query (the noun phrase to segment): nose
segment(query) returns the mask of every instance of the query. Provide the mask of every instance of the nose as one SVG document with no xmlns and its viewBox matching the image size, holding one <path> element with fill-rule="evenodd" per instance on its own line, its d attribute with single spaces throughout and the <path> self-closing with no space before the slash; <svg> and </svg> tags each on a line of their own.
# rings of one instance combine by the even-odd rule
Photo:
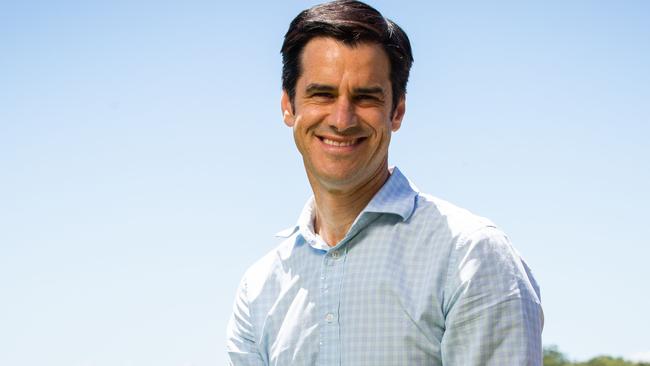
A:
<svg viewBox="0 0 650 366">
<path fill-rule="evenodd" d="M 357 126 L 358 122 L 357 117 L 355 111 L 354 104 L 347 98 L 340 96 L 337 100 L 333 107 L 334 109 L 330 121 L 330 127 L 331 127 L 339 131 L 343 131 L 353 127 Z"/>
</svg>

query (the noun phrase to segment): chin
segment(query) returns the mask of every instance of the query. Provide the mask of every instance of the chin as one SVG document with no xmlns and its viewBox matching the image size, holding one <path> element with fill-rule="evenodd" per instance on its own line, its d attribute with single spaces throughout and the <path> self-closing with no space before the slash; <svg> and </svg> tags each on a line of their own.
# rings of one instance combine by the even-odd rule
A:
<svg viewBox="0 0 650 366">
<path fill-rule="evenodd" d="M 359 168 L 355 168 L 343 169 L 340 168 L 336 169 L 326 169 L 320 170 L 315 174 L 311 174 L 315 177 L 321 182 L 329 186 L 335 187 L 338 186 L 346 186 L 353 183 L 359 179 Z"/>
</svg>

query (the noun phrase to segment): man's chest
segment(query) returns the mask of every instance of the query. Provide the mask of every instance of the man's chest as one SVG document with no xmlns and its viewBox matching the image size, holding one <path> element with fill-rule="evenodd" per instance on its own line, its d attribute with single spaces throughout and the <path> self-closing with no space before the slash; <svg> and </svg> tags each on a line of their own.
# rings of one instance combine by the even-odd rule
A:
<svg viewBox="0 0 650 366">
<path fill-rule="evenodd" d="M 253 309 L 253 319 L 259 332 L 261 352 L 265 354 L 270 365 L 389 365 L 430 363 L 440 359 L 440 342 L 444 329 L 444 317 L 442 313 L 441 295 L 446 269 L 441 261 L 436 260 L 434 251 L 418 251 L 416 244 L 405 250 L 398 245 L 383 247 L 379 244 L 372 247 L 363 242 L 364 246 L 349 246 L 320 255 L 303 255 L 298 262 L 288 264 L 276 273 L 275 281 Z"/>
</svg>

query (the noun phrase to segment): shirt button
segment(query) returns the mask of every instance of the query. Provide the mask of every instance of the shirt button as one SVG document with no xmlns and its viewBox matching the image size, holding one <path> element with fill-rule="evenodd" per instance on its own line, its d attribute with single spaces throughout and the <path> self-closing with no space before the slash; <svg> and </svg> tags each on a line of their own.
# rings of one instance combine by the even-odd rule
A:
<svg viewBox="0 0 650 366">
<path fill-rule="evenodd" d="M 332 313 L 328 313 L 325 318 L 325 320 L 329 323 L 331 323 L 334 319 L 334 315 Z"/>
<path fill-rule="evenodd" d="M 331 253 L 331 257 L 334 259 L 338 259 L 340 257 L 340 253 L 337 251 L 332 251 Z"/>
</svg>

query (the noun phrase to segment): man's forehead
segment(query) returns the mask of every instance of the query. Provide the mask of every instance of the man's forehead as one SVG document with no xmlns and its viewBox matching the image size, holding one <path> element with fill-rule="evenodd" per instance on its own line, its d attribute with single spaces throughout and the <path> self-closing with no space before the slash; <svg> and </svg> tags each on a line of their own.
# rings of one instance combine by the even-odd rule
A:
<svg viewBox="0 0 650 366">
<path fill-rule="evenodd" d="M 306 52 L 315 53 L 327 54 L 330 56 L 339 56 L 343 53 L 356 53 L 371 50 L 378 54 L 383 54 L 388 60 L 388 56 L 382 45 L 376 42 L 368 41 L 361 41 L 352 43 L 343 41 L 332 37 L 322 36 L 318 36 L 309 40 L 302 49 L 301 55 L 303 58 Z"/>
<path fill-rule="evenodd" d="M 300 58 L 301 68 L 301 77 L 322 79 L 322 78 L 335 80 L 345 75 L 354 79 L 380 84 L 388 81 L 390 67 L 388 57 L 381 45 L 370 42 L 347 44 L 333 38 L 318 37 L 309 41 L 304 48 Z M 325 80 L 317 80 L 321 82 Z"/>
</svg>

